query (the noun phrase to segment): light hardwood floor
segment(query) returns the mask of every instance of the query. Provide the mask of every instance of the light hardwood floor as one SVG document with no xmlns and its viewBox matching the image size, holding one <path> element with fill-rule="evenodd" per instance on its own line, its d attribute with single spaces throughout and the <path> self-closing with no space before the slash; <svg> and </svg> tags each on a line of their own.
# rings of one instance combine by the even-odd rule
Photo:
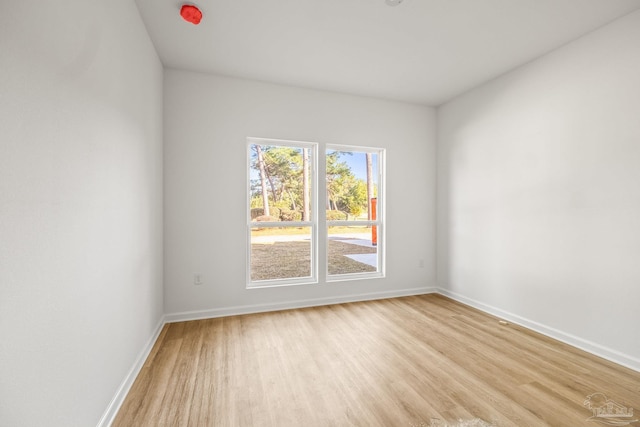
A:
<svg viewBox="0 0 640 427">
<path fill-rule="evenodd" d="M 598 426 L 587 420 L 593 412 L 583 405 L 588 395 L 599 392 L 620 404 L 636 410 L 635 420 L 640 417 L 640 374 L 515 325 L 500 325 L 496 318 L 439 295 L 418 296 L 177 323 L 166 325 L 118 414 L 113 426 L 455 426 Z"/>
</svg>

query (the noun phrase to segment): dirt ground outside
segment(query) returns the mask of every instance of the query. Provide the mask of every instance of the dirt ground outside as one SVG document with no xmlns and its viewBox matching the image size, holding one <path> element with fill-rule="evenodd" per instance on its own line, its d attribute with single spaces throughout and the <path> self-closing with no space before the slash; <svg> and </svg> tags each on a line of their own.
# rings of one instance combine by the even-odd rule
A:
<svg viewBox="0 0 640 427">
<path fill-rule="evenodd" d="M 280 279 L 300 277 L 309 277 L 311 273 L 310 268 L 311 246 L 309 241 L 297 240 L 295 241 L 277 241 L 269 243 L 252 243 L 251 248 L 251 277 L 253 281 L 261 280 Z M 367 272 L 375 272 L 376 268 L 372 266 L 352 259 L 346 256 L 354 254 L 369 254 L 378 252 L 376 248 L 346 243 L 349 239 L 343 237 L 339 240 L 329 240 L 328 249 L 328 274 L 341 274 Z"/>
</svg>

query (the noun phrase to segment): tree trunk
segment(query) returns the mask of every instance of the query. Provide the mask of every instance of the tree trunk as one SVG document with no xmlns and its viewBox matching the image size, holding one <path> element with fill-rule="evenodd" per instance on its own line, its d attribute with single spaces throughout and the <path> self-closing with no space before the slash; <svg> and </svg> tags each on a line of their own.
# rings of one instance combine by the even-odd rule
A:
<svg viewBox="0 0 640 427">
<path fill-rule="evenodd" d="M 374 186 L 372 172 L 372 153 L 365 153 L 366 159 L 366 164 L 367 186 L 367 192 L 368 214 L 367 218 L 370 222 L 372 219 L 372 203 L 371 201 L 374 196 Z"/>
<path fill-rule="evenodd" d="M 292 190 L 287 189 L 287 193 L 289 196 L 291 204 L 292 210 L 297 210 L 297 208 L 294 197 L 291 191 Z"/>
<path fill-rule="evenodd" d="M 303 204 L 302 221 L 310 221 L 310 217 L 309 206 L 310 206 L 309 199 L 310 195 L 309 174 L 309 148 L 303 148 Z"/>
<path fill-rule="evenodd" d="M 255 145 L 258 158 L 258 162 L 260 174 L 261 184 L 261 189 L 263 201 L 263 215 L 268 216 L 270 215 L 268 195 L 267 188 L 267 179 L 266 174 L 263 154 L 260 145 Z"/>
<path fill-rule="evenodd" d="M 282 192 L 281 190 L 279 197 L 276 191 L 276 188 L 273 182 L 273 180 L 266 165 L 266 161 L 265 163 L 263 158 L 263 163 L 265 170 L 265 174 L 271 188 L 272 194 L 272 198 L 274 199 L 274 203 L 277 200 L 281 200 L 282 198 Z"/>
</svg>

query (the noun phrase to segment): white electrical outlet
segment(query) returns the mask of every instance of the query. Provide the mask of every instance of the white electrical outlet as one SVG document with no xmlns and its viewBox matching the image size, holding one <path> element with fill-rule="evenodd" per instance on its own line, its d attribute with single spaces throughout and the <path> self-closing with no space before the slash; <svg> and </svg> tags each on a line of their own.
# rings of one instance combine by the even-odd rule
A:
<svg viewBox="0 0 640 427">
<path fill-rule="evenodd" d="M 194 273 L 194 285 L 201 285 L 205 282 L 203 282 L 203 278 L 201 273 Z"/>
</svg>

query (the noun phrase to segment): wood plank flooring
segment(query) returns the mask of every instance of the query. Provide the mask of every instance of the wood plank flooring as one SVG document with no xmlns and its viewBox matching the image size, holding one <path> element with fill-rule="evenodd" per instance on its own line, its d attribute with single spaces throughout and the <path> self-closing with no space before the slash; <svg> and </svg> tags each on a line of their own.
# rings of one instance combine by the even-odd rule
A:
<svg viewBox="0 0 640 427">
<path fill-rule="evenodd" d="M 445 426 L 598 426 L 597 422 L 587 421 L 593 412 L 583 405 L 588 395 L 600 392 L 619 404 L 636 410 L 635 419 L 640 418 L 640 373 L 609 362 L 516 325 L 499 325 L 498 319 L 442 296 L 427 295 L 168 324 L 163 330 L 116 418 L 113 426 Z"/>
</svg>

